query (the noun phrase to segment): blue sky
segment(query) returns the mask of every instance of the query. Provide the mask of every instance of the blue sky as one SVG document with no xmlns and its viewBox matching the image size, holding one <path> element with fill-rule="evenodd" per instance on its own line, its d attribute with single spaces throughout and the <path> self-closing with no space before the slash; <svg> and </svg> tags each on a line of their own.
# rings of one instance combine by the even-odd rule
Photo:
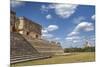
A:
<svg viewBox="0 0 100 67">
<path fill-rule="evenodd" d="M 93 45 L 94 45 L 95 39 L 95 6 L 83 5 L 67 4 L 48 3 L 31 2 L 11 2 L 11 10 L 14 10 L 15 11 L 17 16 L 24 16 L 36 22 L 37 23 L 41 24 L 43 28 L 42 31 L 42 38 L 52 41 L 57 41 L 61 42 L 61 44 L 63 48 L 68 47 L 82 47 L 86 40 L 87 40 Z"/>
</svg>

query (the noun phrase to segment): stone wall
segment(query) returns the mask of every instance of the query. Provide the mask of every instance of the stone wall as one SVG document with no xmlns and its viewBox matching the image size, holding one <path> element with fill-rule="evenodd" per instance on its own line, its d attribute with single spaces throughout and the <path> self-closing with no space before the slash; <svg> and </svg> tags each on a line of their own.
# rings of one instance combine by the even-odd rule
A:
<svg viewBox="0 0 100 67">
<path fill-rule="evenodd" d="M 11 52 L 9 53 L 11 53 L 11 57 L 18 56 L 32 55 L 38 54 L 37 55 L 39 54 L 37 50 L 33 47 L 32 46 L 23 36 L 20 36 L 22 35 L 18 33 L 14 33 L 12 32 L 10 37 L 11 39 L 10 40 L 11 44 L 10 48 Z"/>
<path fill-rule="evenodd" d="M 15 31 L 15 27 L 16 17 L 16 13 L 13 11 L 11 11 L 10 18 L 10 30 L 11 32 Z"/>
<path fill-rule="evenodd" d="M 16 24 L 16 28 L 19 33 L 23 35 L 30 36 L 32 38 L 39 38 L 40 40 L 41 36 L 41 32 L 42 26 L 24 17 L 18 17 Z"/>
</svg>

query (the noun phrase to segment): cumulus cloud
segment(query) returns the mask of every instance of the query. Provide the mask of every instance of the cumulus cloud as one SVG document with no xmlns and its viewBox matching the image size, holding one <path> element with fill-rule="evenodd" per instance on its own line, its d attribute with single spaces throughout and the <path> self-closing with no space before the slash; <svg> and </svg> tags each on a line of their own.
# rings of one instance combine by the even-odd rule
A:
<svg viewBox="0 0 100 67">
<path fill-rule="evenodd" d="M 49 25 L 47 29 L 49 31 L 53 31 L 58 29 L 59 27 L 56 25 Z"/>
<path fill-rule="evenodd" d="M 62 39 L 58 37 L 55 37 L 47 39 L 50 41 L 56 41 L 57 42 L 61 40 Z"/>
<path fill-rule="evenodd" d="M 44 29 L 42 29 L 42 33 L 48 33 L 48 30 Z"/>
<path fill-rule="evenodd" d="M 49 39 L 53 37 L 53 35 L 48 33 L 44 33 L 43 35 L 42 33 L 42 38 L 47 39 Z"/>
<path fill-rule="evenodd" d="M 48 40 L 49 41 L 53 41 L 60 42 L 61 38 L 57 37 L 53 36 L 55 35 L 49 34 L 44 34 L 43 33 L 42 38 Z"/>
<path fill-rule="evenodd" d="M 78 5 L 68 4 L 51 4 L 47 6 L 43 5 L 41 6 L 41 10 L 47 12 L 49 11 L 47 10 L 53 9 L 56 15 L 57 15 L 62 18 L 68 18 L 73 14 L 75 13 L 75 9 L 76 10 Z"/>
<path fill-rule="evenodd" d="M 72 36 L 70 37 L 66 37 L 66 40 L 73 40 L 80 39 L 80 37 L 78 36 Z"/>
<path fill-rule="evenodd" d="M 78 40 L 74 40 L 71 42 L 75 43 L 80 42 Z"/>
<path fill-rule="evenodd" d="M 79 23 L 76 27 L 74 31 L 78 31 L 82 30 L 86 31 L 90 31 L 94 30 L 94 28 L 93 23 L 87 22 L 81 22 L 83 23 Z"/>
<path fill-rule="evenodd" d="M 95 41 L 95 35 L 91 35 L 88 39 L 88 40 Z"/>
<path fill-rule="evenodd" d="M 71 42 L 71 44 L 75 45 L 72 43 L 79 43 L 83 41 L 83 36 L 67 36 L 65 39 L 66 42 Z"/>
<path fill-rule="evenodd" d="M 95 20 L 95 14 L 90 17 L 92 18 L 90 19 Z"/>
<path fill-rule="evenodd" d="M 77 35 L 81 32 L 79 31 L 84 31 L 88 32 L 89 31 L 93 31 L 94 29 L 93 23 L 87 22 L 82 22 L 78 24 L 72 32 L 67 35 L 70 36 Z"/>
<path fill-rule="evenodd" d="M 48 27 L 43 29 L 42 32 L 42 38 L 50 40 L 50 39 L 54 40 L 58 40 L 60 38 L 54 38 L 54 35 L 49 32 L 51 32 L 57 30 L 59 27 L 56 25 L 49 25 Z"/>
<path fill-rule="evenodd" d="M 42 33 L 46 33 L 54 31 L 60 28 L 56 25 L 50 25 L 46 28 L 42 29 Z"/>
<path fill-rule="evenodd" d="M 77 17 L 73 19 L 73 23 L 78 24 L 86 19 L 84 18 L 86 17 L 80 16 L 78 17 Z"/>
<path fill-rule="evenodd" d="M 47 19 L 51 19 L 52 17 L 49 13 L 46 17 Z"/>
<path fill-rule="evenodd" d="M 10 5 L 11 3 L 11 7 L 15 7 L 23 5 L 24 3 L 20 1 L 12 0 L 11 0 Z"/>
<path fill-rule="evenodd" d="M 72 32 L 67 35 L 69 36 L 75 36 L 79 34 L 79 31 L 72 31 Z"/>
<path fill-rule="evenodd" d="M 39 9 L 43 12 L 48 12 L 48 7 L 45 5 L 41 5 L 41 9 Z"/>
<path fill-rule="evenodd" d="M 53 34 L 49 33 L 44 33 L 43 35 L 42 33 L 42 38 L 50 41 L 60 41 L 61 38 L 57 37 L 56 38 Z"/>
<path fill-rule="evenodd" d="M 56 4 L 54 5 L 55 9 L 55 13 L 62 18 L 68 18 L 73 14 L 74 14 L 75 11 L 77 7 L 77 5 L 67 4 Z"/>
<path fill-rule="evenodd" d="M 62 38 L 57 37 L 54 38 L 55 41 L 58 41 Z"/>
</svg>

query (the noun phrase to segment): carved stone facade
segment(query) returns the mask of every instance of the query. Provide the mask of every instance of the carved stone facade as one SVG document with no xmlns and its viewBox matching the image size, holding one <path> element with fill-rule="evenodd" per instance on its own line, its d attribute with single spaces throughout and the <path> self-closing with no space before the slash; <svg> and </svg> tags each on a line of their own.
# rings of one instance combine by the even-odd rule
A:
<svg viewBox="0 0 100 67">
<path fill-rule="evenodd" d="M 30 36 L 28 37 L 33 38 L 36 39 L 34 38 L 39 39 L 41 38 L 41 29 L 42 29 L 41 25 L 38 24 L 24 17 L 18 17 L 15 25 L 17 32 L 18 32 L 23 35 Z"/>
</svg>

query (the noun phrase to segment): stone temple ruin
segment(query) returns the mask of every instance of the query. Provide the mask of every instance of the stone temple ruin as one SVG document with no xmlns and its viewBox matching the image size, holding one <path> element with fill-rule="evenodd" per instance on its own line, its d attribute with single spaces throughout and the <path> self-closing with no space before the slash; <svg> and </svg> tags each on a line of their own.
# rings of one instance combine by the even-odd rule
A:
<svg viewBox="0 0 100 67">
<path fill-rule="evenodd" d="M 11 58 L 11 63 L 15 63 L 29 60 L 34 60 L 44 58 L 48 58 L 53 56 L 54 55 L 60 55 L 64 53 L 64 51 L 62 47 L 61 48 L 60 43 L 56 42 L 50 42 L 41 38 L 42 32 L 41 34 L 42 27 L 39 23 L 38 25 L 37 23 L 30 20 L 24 17 L 16 17 L 16 13 L 12 11 L 11 10 L 11 15 L 10 26 L 11 24 L 10 29 L 11 36 L 10 34 L 10 36 L 11 40 L 10 38 L 11 44 L 11 48 L 10 46 L 11 50 L 11 53 L 10 51 L 11 55 L 10 54 Z"/>
</svg>

